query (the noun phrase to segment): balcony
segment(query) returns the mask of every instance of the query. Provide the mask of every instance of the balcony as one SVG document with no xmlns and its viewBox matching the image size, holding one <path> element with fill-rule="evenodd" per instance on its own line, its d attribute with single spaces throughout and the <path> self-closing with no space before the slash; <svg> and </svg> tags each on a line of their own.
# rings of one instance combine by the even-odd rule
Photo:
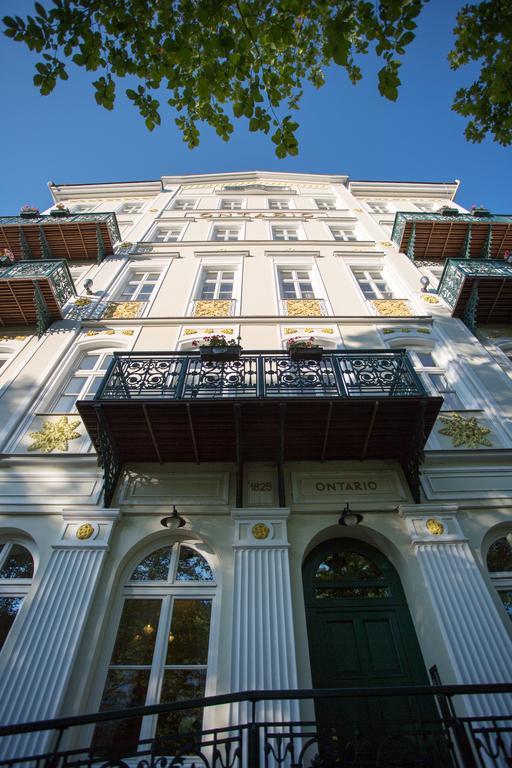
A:
<svg viewBox="0 0 512 768">
<path fill-rule="evenodd" d="M 463 260 L 449 259 L 446 264 L 439 284 L 438 293 L 452 309 L 452 315 L 463 319 L 470 329 L 474 330 L 477 325 L 484 323 L 512 324 L 512 265 L 499 260 Z"/>
<path fill-rule="evenodd" d="M 94 260 L 101 261 L 104 257 L 112 254 L 114 245 L 120 238 L 116 215 L 112 213 L 90 213 L 65 216 L 40 215 L 32 218 L 17 216 L 0 217 L 0 248 L 7 248 L 12 252 L 16 260 L 28 260 L 36 258 L 47 259 L 58 258 L 73 261 Z"/>
<path fill-rule="evenodd" d="M 390 459 L 401 463 L 414 498 L 419 500 L 419 466 L 422 450 L 442 404 L 442 397 L 431 397 L 424 388 L 404 351 L 331 351 L 319 361 L 292 361 L 286 352 L 243 352 L 239 360 L 224 362 L 203 362 L 197 353 L 145 353 L 131 354 L 117 353 L 94 399 L 76 404 L 105 469 L 105 503 L 110 504 L 123 465 L 128 462 L 236 462 L 238 470 L 238 504 L 242 504 L 241 495 L 243 464 L 250 461 L 275 461 L 282 480 L 282 462 L 307 460 Z M 280 502 L 284 506 L 284 493 L 280 482 Z"/>
<path fill-rule="evenodd" d="M 512 249 L 512 215 L 493 215 L 477 216 L 470 214 L 447 215 L 439 213 L 421 213 L 397 212 L 391 238 L 401 252 L 406 253 L 411 260 L 423 260 L 442 261 L 449 258 L 458 258 L 493 259 L 502 258 L 505 251 Z"/>
<path fill-rule="evenodd" d="M 75 288 L 66 262 L 62 260 L 40 260 L 15 263 L 0 268 L 0 326 L 17 325 L 35 326 L 39 336 L 43 333 L 53 321 L 62 319 L 62 308 L 71 297 L 75 295 Z"/>
</svg>

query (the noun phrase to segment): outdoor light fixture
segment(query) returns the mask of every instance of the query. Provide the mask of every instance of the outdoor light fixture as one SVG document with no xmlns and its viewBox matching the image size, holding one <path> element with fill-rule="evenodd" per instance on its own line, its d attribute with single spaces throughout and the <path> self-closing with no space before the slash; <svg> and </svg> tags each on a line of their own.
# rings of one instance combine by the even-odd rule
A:
<svg viewBox="0 0 512 768">
<path fill-rule="evenodd" d="M 364 516 L 351 510 L 348 501 L 338 521 L 338 524 L 344 526 L 353 527 L 361 523 Z"/>
<path fill-rule="evenodd" d="M 88 295 L 92 295 L 95 293 L 92 289 L 93 285 L 93 281 L 91 278 L 87 278 L 84 282 L 84 287 Z"/>
<path fill-rule="evenodd" d="M 430 283 L 429 277 L 425 276 L 420 277 L 420 281 L 422 288 L 421 287 L 422 292 L 427 292 L 428 287 Z"/>
<path fill-rule="evenodd" d="M 186 520 L 180 516 L 174 504 L 172 514 L 172 515 L 162 518 L 160 522 L 163 527 L 170 529 L 176 529 L 184 527 L 186 524 Z"/>
</svg>

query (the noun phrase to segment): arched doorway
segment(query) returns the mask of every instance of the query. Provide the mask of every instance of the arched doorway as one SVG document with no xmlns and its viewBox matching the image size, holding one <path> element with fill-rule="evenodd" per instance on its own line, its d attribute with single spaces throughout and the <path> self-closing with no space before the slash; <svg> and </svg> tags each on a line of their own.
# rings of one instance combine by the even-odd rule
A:
<svg viewBox="0 0 512 768">
<path fill-rule="evenodd" d="M 356 539 L 340 538 L 322 543 L 309 554 L 303 567 L 303 580 L 313 688 L 377 688 L 428 684 L 427 673 L 398 573 L 386 557 L 376 549 Z M 325 730 L 336 729 L 336 750 L 340 751 L 342 742 L 374 756 L 379 753 L 378 765 L 392 765 L 398 751 L 402 760 L 407 760 L 408 751 L 416 752 L 420 744 L 438 742 L 436 752 L 441 746 L 436 736 L 440 735 L 435 705 L 431 697 L 381 697 L 371 696 L 318 700 L 315 707 L 318 725 Z M 433 761 L 432 765 L 451 765 L 445 752 L 440 762 Z M 357 748 L 354 733 L 361 740 Z M 423 722 L 418 736 L 418 720 Z"/>
</svg>

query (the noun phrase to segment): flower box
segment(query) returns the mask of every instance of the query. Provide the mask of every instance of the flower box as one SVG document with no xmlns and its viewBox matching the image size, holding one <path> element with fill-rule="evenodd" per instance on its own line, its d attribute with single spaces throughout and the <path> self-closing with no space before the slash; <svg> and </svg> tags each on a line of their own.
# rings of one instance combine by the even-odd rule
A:
<svg viewBox="0 0 512 768">
<path fill-rule="evenodd" d="M 25 209 L 20 211 L 20 217 L 30 219 L 34 218 L 38 218 L 40 215 L 40 213 L 38 209 Z"/>
<path fill-rule="evenodd" d="M 50 215 L 53 217 L 66 217 L 70 216 L 70 212 L 69 209 L 65 208 L 56 208 L 50 211 Z"/>
<path fill-rule="evenodd" d="M 315 345 L 310 347 L 299 346 L 295 347 L 289 347 L 289 351 L 290 359 L 296 361 L 302 361 L 309 360 L 318 361 L 322 359 L 323 351 L 323 347 Z"/>
<path fill-rule="evenodd" d="M 440 209 L 439 213 L 440 213 L 445 216 L 457 216 L 460 214 L 459 213 L 458 209 L 450 207 L 445 207 Z"/>
<path fill-rule="evenodd" d="M 490 214 L 491 215 L 489 210 L 485 208 L 472 208 L 471 213 L 472 216 L 483 217 L 490 217 Z"/>
<path fill-rule="evenodd" d="M 203 345 L 199 347 L 199 351 L 202 361 L 209 362 L 219 362 L 234 361 L 240 359 L 241 345 L 219 346 Z"/>
</svg>

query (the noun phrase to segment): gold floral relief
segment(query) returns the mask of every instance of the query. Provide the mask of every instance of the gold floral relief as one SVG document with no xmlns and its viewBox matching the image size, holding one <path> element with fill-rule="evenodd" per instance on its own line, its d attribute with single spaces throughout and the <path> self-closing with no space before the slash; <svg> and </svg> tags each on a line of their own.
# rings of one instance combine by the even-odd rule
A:
<svg viewBox="0 0 512 768">
<path fill-rule="evenodd" d="M 233 328 L 221 328 L 220 331 L 222 334 L 227 335 L 233 335 L 234 331 Z"/>
<path fill-rule="evenodd" d="M 76 431 L 81 424 L 80 420 L 76 420 L 69 422 L 67 416 L 63 416 L 56 421 L 47 421 L 43 423 L 40 430 L 29 432 L 29 436 L 35 441 L 28 448 L 29 451 L 40 451 L 44 453 L 50 453 L 56 450 L 62 452 L 68 452 L 68 442 L 80 438 L 82 433 Z"/>
<path fill-rule="evenodd" d="M 213 299 L 211 300 L 199 300 L 195 302 L 193 314 L 197 317 L 227 317 L 231 315 L 232 300 L 217 300 Z"/>
<path fill-rule="evenodd" d="M 297 329 L 295 328 L 284 328 L 284 334 L 287 335 L 297 333 Z"/>
<path fill-rule="evenodd" d="M 129 301 L 125 302 L 109 302 L 105 311 L 101 319 L 129 319 L 138 317 L 143 308 L 144 302 L 134 301 Z"/>
<path fill-rule="evenodd" d="M 84 523 L 77 528 L 76 534 L 76 538 L 80 540 L 86 540 L 90 538 L 94 533 L 94 526 L 90 523 Z"/>
<path fill-rule="evenodd" d="M 481 425 L 475 417 L 463 418 L 459 413 L 454 413 L 449 416 L 441 416 L 440 419 L 444 426 L 439 433 L 451 438 L 453 447 L 460 447 L 465 446 L 471 448 L 477 448 L 480 446 L 492 447 L 492 443 L 486 436 L 491 433 L 491 429 Z"/>
<path fill-rule="evenodd" d="M 424 294 L 426 295 L 422 295 L 422 300 L 426 303 L 435 305 L 440 303 L 440 299 L 436 296 L 431 294 Z"/>
<path fill-rule="evenodd" d="M 270 532 L 270 528 L 266 524 L 262 523 L 256 523 L 252 528 L 252 533 L 255 539 L 262 540 L 268 537 Z"/>
<path fill-rule="evenodd" d="M 431 518 L 426 521 L 426 527 L 429 532 L 433 535 L 442 535 L 444 532 L 444 525 L 438 520 L 434 518 Z"/>
<path fill-rule="evenodd" d="M 378 313 L 379 315 L 388 316 L 412 316 L 408 303 L 404 300 L 386 299 L 376 299 L 371 302 L 372 305 Z"/>
<path fill-rule="evenodd" d="M 75 306 L 80 307 L 84 307 L 88 306 L 92 303 L 92 299 L 87 297 L 80 297 L 75 300 Z"/>
<path fill-rule="evenodd" d="M 317 316 L 322 314 L 322 309 L 321 302 L 316 299 L 292 299 L 288 300 L 285 300 L 284 304 L 288 315 L 291 316 Z"/>
</svg>

